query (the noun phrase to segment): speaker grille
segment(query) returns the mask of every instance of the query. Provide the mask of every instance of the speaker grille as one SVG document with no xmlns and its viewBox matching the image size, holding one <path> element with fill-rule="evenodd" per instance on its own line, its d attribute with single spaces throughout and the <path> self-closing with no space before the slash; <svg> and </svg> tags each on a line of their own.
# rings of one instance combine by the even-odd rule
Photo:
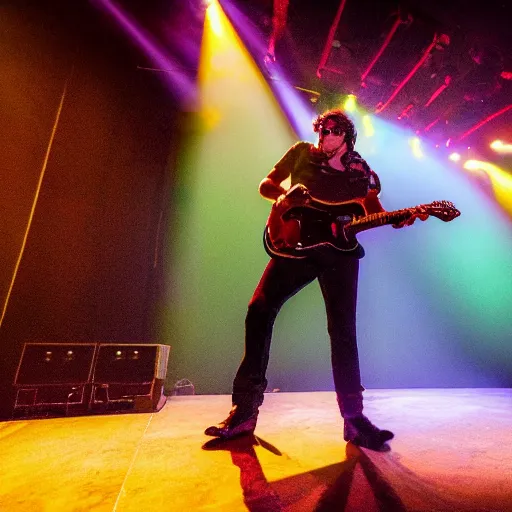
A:
<svg viewBox="0 0 512 512">
<path fill-rule="evenodd" d="M 165 377 L 169 347 L 161 345 L 131 344 L 101 344 L 98 349 L 98 353 L 93 380 L 96 383 L 147 383 L 152 382 L 154 378 L 164 378 L 159 376 L 161 374 Z"/>
<path fill-rule="evenodd" d="M 90 380 L 96 348 L 96 344 L 78 344 L 26 343 L 23 352 L 16 376 L 14 384 L 18 386 L 73 383 L 78 384 L 86 383 Z"/>
</svg>

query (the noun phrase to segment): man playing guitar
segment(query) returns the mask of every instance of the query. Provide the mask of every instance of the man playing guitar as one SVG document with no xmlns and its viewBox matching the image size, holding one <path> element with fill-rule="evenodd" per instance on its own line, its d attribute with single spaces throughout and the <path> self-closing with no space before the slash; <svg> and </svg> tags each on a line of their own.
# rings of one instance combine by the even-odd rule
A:
<svg viewBox="0 0 512 512">
<path fill-rule="evenodd" d="M 205 434 L 226 439 L 254 432 L 267 383 L 266 376 L 273 326 L 276 317 L 284 302 L 314 280 L 318 278 L 326 307 L 328 332 L 330 336 L 334 385 L 341 415 L 344 419 L 344 439 L 360 446 L 380 451 L 394 435 L 388 430 L 378 429 L 363 413 L 363 398 L 356 335 L 356 307 L 359 259 L 364 256 L 364 249 L 358 244 L 352 251 L 335 253 L 328 258 L 311 254 L 304 258 L 287 257 L 286 252 L 273 254 L 250 301 L 246 321 L 245 353 L 233 383 L 232 408 L 226 420 L 205 430 Z M 261 196 L 274 202 L 274 209 L 287 199 L 287 190 L 280 185 L 288 178 L 292 179 L 290 191 L 298 186 L 306 193 L 327 203 L 340 203 L 358 199 L 362 201 L 367 215 L 385 212 L 377 196 L 380 190 L 379 178 L 355 150 L 356 132 L 353 122 L 340 110 L 330 110 L 319 116 L 313 123 L 314 130 L 319 136 L 318 145 L 300 141 L 290 148 L 259 186 Z M 429 216 L 417 211 L 395 223 L 394 227 L 410 226 L 417 217 L 424 219 Z M 327 223 L 317 229 L 331 231 L 337 226 Z"/>
</svg>

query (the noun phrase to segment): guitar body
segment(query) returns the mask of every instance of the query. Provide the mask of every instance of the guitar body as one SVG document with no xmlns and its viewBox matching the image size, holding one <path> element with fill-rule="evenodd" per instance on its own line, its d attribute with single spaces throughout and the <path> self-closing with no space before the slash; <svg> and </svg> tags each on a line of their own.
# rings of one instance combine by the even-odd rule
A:
<svg viewBox="0 0 512 512">
<path fill-rule="evenodd" d="M 328 256 L 338 253 L 350 253 L 358 248 L 357 233 L 375 227 L 397 223 L 418 217 L 425 221 L 431 215 L 447 223 L 460 215 L 460 211 L 449 201 L 438 201 L 392 212 L 382 211 L 370 214 L 368 212 L 376 209 L 372 202 L 377 199 L 370 194 L 363 198 L 359 198 L 344 202 L 329 202 L 313 197 L 303 185 L 298 184 L 291 188 L 283 199 L 273 204 L 264 233 L 264 246 L 269 255 L 298 259 L 303 259 L 313 255 Z"/>
<path fill-rule="evenodd" d="M 346 228 L 354 218 L 363 217 L 367 215 L 364 198 L 340 203 L 328 203 L 312 198 L 301 186 L 292 191 L 278 204 L 274 204 L 268 219 L 264 235 L 264 247 L 271 256 L 277 255 L 297 259 L 303 259 L 314 254 L 329 254 L 354 251 L 359 245 L 354 233 Z"/>
</svg>

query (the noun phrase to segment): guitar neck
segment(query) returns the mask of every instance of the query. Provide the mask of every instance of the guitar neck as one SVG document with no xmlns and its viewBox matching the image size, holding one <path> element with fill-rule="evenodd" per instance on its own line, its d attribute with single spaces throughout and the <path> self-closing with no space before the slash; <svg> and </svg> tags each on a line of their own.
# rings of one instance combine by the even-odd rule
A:
<svg viewBox="0 0 512 512">
<path fill-rule="evenodd" d="M 412 213 L 410 208 L 409 208 L 388 212 L 382 212 L 354 219 L 347 226 L 352 231 L 356 233 L 376 227 L 391 224 L 395 224 L 408 218 Z"/>
</svg>

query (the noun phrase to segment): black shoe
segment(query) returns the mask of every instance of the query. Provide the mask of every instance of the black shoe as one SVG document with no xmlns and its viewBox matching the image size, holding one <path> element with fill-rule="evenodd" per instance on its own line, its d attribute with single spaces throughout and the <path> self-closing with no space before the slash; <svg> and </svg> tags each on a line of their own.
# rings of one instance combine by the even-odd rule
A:
<svg viewBox="0 0 512 512">
<path fill-rule="evenodd" d="M 258 415 L 258 410 L 254 411 L 253 409 L 242 409 L 235 405 L 232 408 L 228 416 L 224 421 L 217 425 L 208 427 L 205 431 L 205 435 L 222 438 L 223 439 L 230 439 L 242 435 L 252 434 L 254 431 L 256 426 Z"/>
<path fill-rule="evenodd" d="M 377 451 L 381 451 L 387 441 L 393 439 L 394 435 L 390 430 L 382 430 L 372 424 L 368 418 L 362 414 L 357 416 L 344 419 L 344 439 L 351 442 L 355 445 Z"/>
</svg>

